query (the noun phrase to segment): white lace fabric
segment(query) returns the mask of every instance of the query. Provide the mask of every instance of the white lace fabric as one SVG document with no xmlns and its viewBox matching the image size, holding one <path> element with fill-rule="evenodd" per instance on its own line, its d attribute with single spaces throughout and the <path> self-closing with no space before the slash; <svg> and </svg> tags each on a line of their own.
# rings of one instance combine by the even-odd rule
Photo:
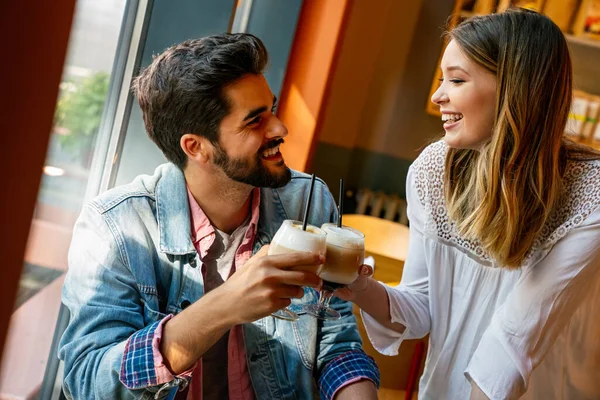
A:
<svg viewBox="0 0 600 400">
<path fill-rule="evenodd" d="M 563 189 L 558 206 L 551 214 L 535 242 L 524 265 L 526 265 L 545 256 L 552 246 L 574 228 L 578 226 L 594 211 L 600 207 L 600 161 L 569 161 L 563 179 Z M 485 250 L 478 241 L 462 238 L 458 233 L 455 225 L 448 217 L 444 193 L 444 167 L 448 146 L 441 140 L 427 147 L 413 165 L 416 176 L 415 187 L 426 217 L 425 224 L 425 232 L 430 236 L 436 237 L 447 243 L 455 246 L 466 252 L 486 265 L 496 264 L 493 259 Z"/>
</svg>

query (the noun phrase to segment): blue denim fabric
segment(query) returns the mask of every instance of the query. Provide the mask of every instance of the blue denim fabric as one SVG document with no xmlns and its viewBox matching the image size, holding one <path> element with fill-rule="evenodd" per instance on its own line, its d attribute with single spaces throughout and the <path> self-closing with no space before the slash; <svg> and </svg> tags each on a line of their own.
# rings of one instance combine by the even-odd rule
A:
<svg viewBox="0 0 600 400">
<path fill-rule="evenodd" d="M 63 301 L 71 313 L 71 320 L 59 345 L 59 357 L 65 361 L 64 386 L 67 397 L 77 399 L 134 399 L 173 398 L 178 387 L 186 384 L 185 380 L 176 379 L 171 382 L 153 385 L 152 379 L 147 380 L 146 385 L 127 385 L 119 379 L 123 367 L 124 376 L 135 376 L 135 368 L 154 368 L 152 357 L 146 357 L 147 363 L 142 366 L 123 364 L 124 349 L 129 338 L 170 314 L 178 314 L 184 301 L 194 302 L 204 294 L 200 260 L 191 240 L 189 207 L 183 172 L 171 164 L 163 164 L 150 176 L 140 176 L 131 183 L 106 192 L 85 206 L 76 224 L 69 254 L 69 268 L 63 290 Z M 330 304 L 344 315 L 342 320 L 321 322 L 304 314 L 295 324 L 268 317 L 243 326 L 249 371 L 257 399 L 318 399 L 316 381 L 336 363 L 331 361 L 350 351 L 358 351 L 366 361 L 370 358 L 361 351 L 361 341 L 350 304 L 335 298 Z M 254 251 L 269 243 L 284 219 L 301 219 L 311 177 L 294 171 L 290 184 L 278 189 L 261 189 L 260 217 Z M 317 226 L 335 220 L 337 213 L 333 197 L 322 180 L 316 180 L 309 222 Z M 348 380 L 359 374 L 366 377 L 379 376 L 374 363 L 357 363 Z M 317 292 L 307 288 L 303 299 L 294 299 L 291 309 L 298 311 L 304 303 L 317 302 Z"/>
</svg>

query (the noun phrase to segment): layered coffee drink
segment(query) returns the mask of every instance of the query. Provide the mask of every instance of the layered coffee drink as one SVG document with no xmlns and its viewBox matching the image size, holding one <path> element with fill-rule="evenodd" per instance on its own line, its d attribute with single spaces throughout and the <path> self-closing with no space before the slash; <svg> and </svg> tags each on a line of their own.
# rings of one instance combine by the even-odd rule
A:
<svg viewBox="0 0 600 400">
<path fill-rule="evenodd" d="M 281 254 L 295 252 L 306 252 L 324 255 L 326 254 L 326 234 L 323 230 L 311 225 L 307 225 L 306 231 L 302 230 L 302 223 L 298 221 L 287 220 L 282 223 L 280 228 L 275 235 L 270 245 L 268 253 L 270 255 Z M 308 270 L 315 273 L 319 270 L 320 266 L 309 266 L 307 267 L 295 267 L 296 270 Z"/>
<path fill-rule="evenodd" d="M 327 234 L 327 250 L 325 263 L 321 268 L 318 274 L 323 280 L 325 284 L 334 290 L 352 283 L 358 276 L 359 267 L 364 263 L 364 236 L 361 232 L 346 226 L 339 227 L 334 224 L 325 224 L 321 227 Z"/>
<path fill-rule="evenodd" d="M 327 245 L 326 240 L 326 233 L 321 229 L 311 225 L 307 225 L 306 230 L 301 229 L 303 225 L 301 221 L 285 220 L 273 238 L 268 251 L 268 255 L 282 254 L 296 252 L 305 252 L 322 255 L 326 254 Z M 298 315 L 286 308 L 272 314 L 274 317 L 286 320 L 293 321 L 298 319 Z M 316 265 L 310 265 L 308 266 L 295 266 L 294 270 L 310 271 L 316 274 L 322 266 Z"/>
<path fill-rule="evenodd" d="M 323 224 L 322 229 L 326 232 L 327 250 L 326 259 L 324 265 L 319 269 L 318 274 L 323 280 L 323 283 L 318 304 L 312 304 L 304 306 L 304 310 L 309 314 L 319 319 L 328 320 L 333 320 L 341 318 L 340 312 L 328 306 L 334 291 L 351 283 L 358 277 L 358 272 L 360 267 L 364 261 L 364 235 L 360 232 L 349 227 L 343 226 L 339 227 L 334 224 Z"/>
</svg>

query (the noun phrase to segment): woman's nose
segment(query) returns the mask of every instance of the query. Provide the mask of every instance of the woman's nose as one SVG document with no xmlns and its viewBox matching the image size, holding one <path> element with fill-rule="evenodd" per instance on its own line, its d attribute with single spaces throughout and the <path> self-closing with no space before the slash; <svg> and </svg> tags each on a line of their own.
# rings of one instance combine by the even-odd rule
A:
<svg viewBox="0 0 600 400">
<path fill-rule="evenodd" d="M 431 100 L 434 104 L 439 105 L 440 105 L 447 101 L 447 96 L 444 90 L 443 89 L 443 85 L 439 85 L 441 86 L 435 91 L 431 98 Z"/>
</svg>

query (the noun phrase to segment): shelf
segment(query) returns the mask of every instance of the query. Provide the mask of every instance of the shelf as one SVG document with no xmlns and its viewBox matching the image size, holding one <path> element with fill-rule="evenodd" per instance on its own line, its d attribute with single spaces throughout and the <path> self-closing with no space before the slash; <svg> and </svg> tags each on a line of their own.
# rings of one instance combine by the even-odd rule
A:
<svg viewBox="0 0 600 400">
<path fill-rule="evenodd" d="M 588 37 L 582 36 L 577 36 L 570 34 L 565 34 L 565 38 L 567 39 L 567 42 L 594 48 L 600 50 L 600 40 L 594 39 Z"/>
<path fill-rule="evenodd" d="M 570 139 L 577 143 L 593 148 L 599 151 L 600 151 L 600 141 L 591 139 L 583 139 L 579 137 L 568 136 L 569 138 Z"/>
<path fill-rule="evenodd" d="M 600 78 L 597 78 L 597 66 L 600 62 L 600 38 L 592 37 L 587 34 L 578 35 L 570 34 L 565 32 L 564 35 L 570 48 L 574 72 L 574 86 L 583 91 L 600 95 Z M 467 18 L 480 14 L 481 9 L 477 9 L 478 13 L 470 10 L 464 10 L 463 8 L 471 8 L 472 2 L 468 2 L 469 7 L 465 7 L 465 0 L 455 0 L 448 29 L 452 29 L 462 18 Z M 525 0 L 496 0 L 495 2 L 489 1 L 489 5 L 496 4 L 495 12 L 501 12 L 505 10 L 512 4 L 524 4 Z M 439 86 L 438 79 L 441 74 L 439 69 L 445 46 L 442 46 L 442 51 L 439 58 L 432 82 L 428 99 L 432 96 Z M 437 106 L 429 101 L 425 107 L 427 114 L 436 117 L 442 116 Z M 600 151 L 600 141 L 584 140 L 581 139 L 577 142 L 596 149 Z M 535 3 L 538 8 L 542 8 L 543 0 L 535 0 L 527 3 Z M 494 12 L 494 9 L 490 9 L 489 12 Z M 488 4 L 488 0 L 482 3 Z"/>
</svg>

